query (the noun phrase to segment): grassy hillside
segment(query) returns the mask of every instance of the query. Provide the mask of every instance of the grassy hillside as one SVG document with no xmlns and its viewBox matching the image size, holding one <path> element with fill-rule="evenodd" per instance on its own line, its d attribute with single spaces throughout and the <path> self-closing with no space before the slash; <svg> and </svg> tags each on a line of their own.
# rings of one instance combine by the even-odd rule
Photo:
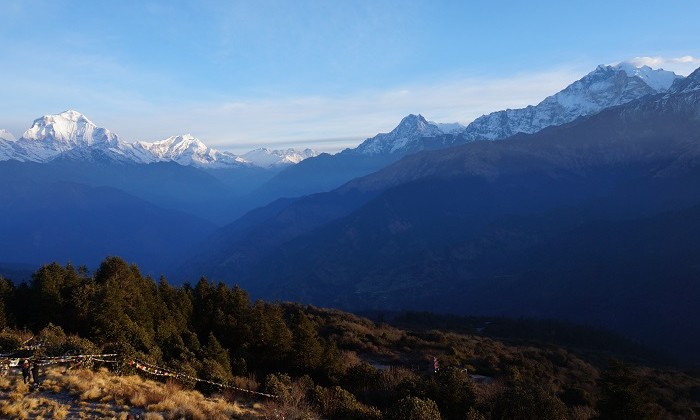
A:
<svg viewBox="0 0 700 420">
<path fill-rule="evenodd" d="M 49 370 L 39 391 L 31 391 L 19 382 L 17 373 L 2 379 L 2 409 L 7 417 L 125 416 L 132 412 L 159 418 L 213 418 L 215 412 L 230 417 L 365 419 L 484 419 L 697 418 L 700 414 L 700 376 L 680 370 L 646 366 L 645 353 L 627 342 L 603 332 L 540 321 L 492 322 L 488 328 L 473 319 L 446 319 L 424 313 L 396 318 L 397 326 L 340 311 L 290 303 L 250 302 L 246 291 L 202 279 L 194 286 L 171 287 L 164 278 L 158 284 L 118 258 L 107 258 L 95 274 L 55 264 L 38 269 L 30 283 L 17 286 L 0 280 L 0 353 L 39 358 L 69 354 L 116 353 L 118 363 L 110 365 L 111 372 Z M 274 398 L 239 391 L 234 387 L 278 396 Z M 619 356 L 626 360 L 627 365 L 610 358 Z"/>
<path fill-rule="evenodd" d="M 46 370 L 42 385 L 35 390 L 23 382 L 20 373 L 0 378 L 0 415 L 4 418 L 52 418 L 57 419 L 80 418 L 115 418 L 124 419 L 129 415 L 152 420 L 167 418 L 216 419 L 243 418 L 257 418 L 263 414 L 254 408 L 243 407 L 221 395 L 206 398 L 199 392 L 184 389 L 175 382 L 162 383 L 132 375 L 119 376 L 102 369 L 96 371 L 83 369 L 65 371 L 64 367 L 53 367 Z"/>
</svg>

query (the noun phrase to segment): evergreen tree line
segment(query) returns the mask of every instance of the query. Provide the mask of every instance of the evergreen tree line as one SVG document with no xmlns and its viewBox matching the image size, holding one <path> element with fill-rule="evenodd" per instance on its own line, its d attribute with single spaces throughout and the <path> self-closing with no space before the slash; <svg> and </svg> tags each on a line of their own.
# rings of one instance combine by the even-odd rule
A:
<svg viewBox="0 0 700 420">
<path fill-rule="evenodd" d="M 305 307 L 295 304 L 253 302 L 244 290 L 202 278 L 195 285 L 171 286 L 164 277 L 157 281 L 141 274 L 138 268 L 116 257 L 107 257 L 93 274 L 83 267 L 53 263 L 42 267 L 34 273 L 30 282 L 17 285 L 0 277 L 0 352 L 11 352 L 19 347 L 18 331 L 30 330 L 45 343 L 40 351 L 50 356 L 67 352 L 116 352 L 124 360 L 138 359 L 194 376 L 220 383 L 241 385 L 242 378 L 263 378 L 262 390 L 281 396 L 275 403 L 289 418 L 319 415 L 326 418 L 445 419 L 529 418 L 560 419 L 570 417 L 572 405 L 592 405 L 589 395 L 555 395 L 535 386 L 521 386 L 515 381 L 486 397 L 462 370 L 447 367 L 434 374 L 394 370 L 378 370 L 366 363 L 351 360 L 341 347 Z M 653 418 L 659 415 L 647 399 L 629 399 L 629 392 L 638 395 L 639 385 L 625 369 L 619 368 L 620 375 L 610 373 L 603 376 L 599 409 L 602 418 L 616 418 L 615 413 L 623 412 L 635 418 Z M 205 392 L 217 391 L 210 385 L 197 384 Z"/>
<path fill-rule="evenodd" d="M 195 285 L 171 286 L 164 277 L 157 282 L 141 274 L 137 266 L 128 264 L 118 257 L 108 257 L 92 275 L 83 267 L 76 268 L 69 263 L 65 266 L 55 263 L 43 266 L 33 274 L 31 282 L 16 286 L 6 279 L 0 283 L 0 327 L 24 328 L 36 332 L 49 325 L 60 327 L 67 335 L 77 335 L 108 351 L 114 351 L 126 358 L 138 358 L 155 363 L 161 363 L 225 382 L 235 374 L 245 375 L 250 371 L 266 373 L 284 370 L 294 374 L 316 370 L 326 349 L 311 323 L 300 307 L 283 309 L 282 305 L 259 301 L 251 303 L 248 293 L 236 286 L 231 288 L 222 283 L 215 284 L 202 277 Z"/>
</svg>

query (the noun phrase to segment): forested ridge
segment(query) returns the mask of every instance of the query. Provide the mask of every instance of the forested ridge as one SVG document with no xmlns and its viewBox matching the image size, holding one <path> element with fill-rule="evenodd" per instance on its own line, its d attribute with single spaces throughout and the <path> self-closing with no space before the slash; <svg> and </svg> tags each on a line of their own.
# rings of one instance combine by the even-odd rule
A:
<svg viewBox="0 0 700 420">
<path fill-rule="evenodd" d="M 37 269 L 30 282 L 17 285 L 0 278 L 0 353 L 15 353 L 22 345 L 22 338 L 32 333 L 42 346 L 37 350 L 43 357 L 71 353 L 117 353 L 122 362 L 116 367 L 122 374 L 135 371 L 126 361 L 139 360 L 219 384 L 233 385 L 279 396 L 262 402 L 288 418 L 388 419 L 623 418 L 695 418 L 700 415 L 700 379 L 693 374 L 605 360 L 578 352 L 575 347 L 499 340 L 474 333 L 477 323 L 460 330 L 454 326 L 465 320 L 451 319 L 448 328 L 443 328 L 446 319 L 419 313 L 399 318 L 405 329 L 338 311 L 291 303 L 252 302 L 246 290 L 204 280 L 174 288 L 164 277 L 157 280 L 142 275 L 138 267 L 116 257 L 107 257 L 93 274 L 83 267 L 53 263 Z M 219 392 L 218 386 L 207 383 L 184 383 L 207 394 Z M 594 346 L 606 355 L 603 342 Z M 510 324 L 522 330 L 523 322 Z M 618 341 L 612 350 L 621 348 Z"/>
</svg>

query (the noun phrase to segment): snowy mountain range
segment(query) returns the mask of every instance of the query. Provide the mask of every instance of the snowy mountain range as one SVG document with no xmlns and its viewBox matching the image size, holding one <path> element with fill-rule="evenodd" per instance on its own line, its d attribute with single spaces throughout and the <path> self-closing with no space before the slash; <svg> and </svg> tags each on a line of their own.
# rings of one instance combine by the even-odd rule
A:
<svg viewBox="0 0 700 420">
<path fill-rule="evenodd" d="M 58 159 L 97 161 L 98 160 L 147 164 L 155 162 L 175 162 L 185 166 L 193 166 L 203 168 L 227 168 L 245 166 L 258 166 L 266 168 L 297 163 L 306 158 L 315 156 L 319 153 L 309 149 L 301 151 L 290 149 L 282 151 L 278 150 L 258 149 L 239 156 L 229 152 L 212 149 L 190 134 L 170 137 L 162 141 L 127 143 L 107 129 L 99 127 L 78 111 L 69 110 L 59 114 L 44 116 L 35 120 L 30 128 L 18 139 L 5 130 L 0 130 L 0 161 L 12 160 L 38 162 L 42 163 Z"/>
<path fill-rule="evenodd" d="M 587 75 L 536 105 L 518 109 L 508 109 L 481 116 L 465 127 L 457 123 L 447 124 L 428 121 L 421 115 L 410 115 L 404 118 L 395 129 L 388 133 L 382 133 L 366 140 L 355 149 L 348 150 L 349 153 L 368 155 L 404 155 L 423 150 L 437 149 L 478 140 L 493 140 L 502 139 L 518 133 L 532 134 L 550 126 L 559 125 L 570 122 L 582 116 L 592 115 L 610 107 L 624 104 L 644 96 L 668 91 L 674 83 L 678 83 L 685 78 L 672 72 L 659 69 L 655 70 L 647 66 L 637 67 L 629 63 L 624 62 L 614 66 L 601 65 Z"/>
<path fill-rule="evenodd" d="M 392 156 L 393 160 L 418 151 L 440 149 L 477 140 L 498 140 L 520 133 L 532 134 L 547 127 L 564 124 L 583 116 L 593 115 L 606 108 L 624 104 L 648 95 L 665 92 L 683 84 L 685 78 L 669 71 L 655 70 L 647 66 L 640 67 L 624 62 L 617 65 L 601 65 L 587 75 L 536 105 L 518 109 L 508 109 L 481 116 L 465 127 L 458 123 L 438 123 L 426 120 L 421 114 L 405 116 L 395 129 L 388 133 L 381 133 L 365 141 L 354 149 L 347 149 L 340 154 L 371 157 Z M 98 127 L 83 115 L 75 111 L 67 111 L 60 114 L 45 116 L 34 121 L 32 126 L 18 141 L 7 130 L 0 130 L 0 160 L 11 160 L 45 162 L 55 159 L 102 160 L 143 163 L 170 161 L 183 165 L 205 168 L 226 168 L 248 166 L 268 168 L 292 165 L 319 154 L 309 149 L 298 151 L 293 149 L 283 150 L 258 149 L 239 155 L 210 148 L 192 135 L 173 136 L 161 141 L 127 143 L 107 129 Z"/>
<path fill-rule="evenodd" d="M 272 167 L 292 164 L 296 164 L 305 159 L 317 156 L 318 152 L 308 148 L 301 151 L 294 149 L 278 150 L 274 150 L 267 148 L 259 148 L 246 153 L 240 156 L 247 162 L 249 162 L 261 167 Z"/>
<path fill-rule="evenodd" d="M 478 118 L 468 126 L 461 135 L 460 143 L 478 140 L 492 140 L 505 138 L 518 133 L 532 134 L 550 126 L 559 125 L 570 122 L 580 117 L 595 114 L 609 107 L 621 105 L 648 95 L 667 91 L 675 80 L 684 78 L 670 71 L 654 70 L 647 66 L 638 68 L 628 63 L 622 63 L 615 66 L 599 66 L 593 71 L 554 95 L 547 97 L 537 105 L 519 109 L 509 109 L 492 113 Z"/>
<path fill-rule="evenodd" d="M 172 136 L 164 140 L 153 142 L 138 142 L 134 143 L 134 147 L 138 149 L 143 150 L 146 155 L 153 156 L 153 161 L 169 161 L 176 162 L 185 166 L 208 167 L 221 167 L 234 166 L 249 163 L 232 153 L 219 151 L 208 147 L 198 139 L 190 134 Z"/>
</svg>

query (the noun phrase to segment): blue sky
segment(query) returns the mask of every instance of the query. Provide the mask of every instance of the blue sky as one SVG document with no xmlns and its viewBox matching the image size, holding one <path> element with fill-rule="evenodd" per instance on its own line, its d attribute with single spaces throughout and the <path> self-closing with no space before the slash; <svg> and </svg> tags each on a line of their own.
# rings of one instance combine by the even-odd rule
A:
<svg viewBox="0 0 700 420">
<path fill-rule="evenodd" d="M 176 134 L 192 133 L 212 147 L 241 152 L 257 147 L 313 147 L 327 152 L 354 145 L 378 132 L 390 131 L 407 113 L 421 113 L 434 121 L 467 123 L 483 113 L 534 104 L 600 65 L 630 60 L 687 74 L 700 65 L 700 33 L 697 29 L 700 2 L 693 0 L 669 0 L 665 2 L 613 1 L 340 1 L 84 1 L 0 0 L 0 126 L 19 136 L 39 116 L 74 108 L 128 141 L 157 140 Z"/>
</svg>

